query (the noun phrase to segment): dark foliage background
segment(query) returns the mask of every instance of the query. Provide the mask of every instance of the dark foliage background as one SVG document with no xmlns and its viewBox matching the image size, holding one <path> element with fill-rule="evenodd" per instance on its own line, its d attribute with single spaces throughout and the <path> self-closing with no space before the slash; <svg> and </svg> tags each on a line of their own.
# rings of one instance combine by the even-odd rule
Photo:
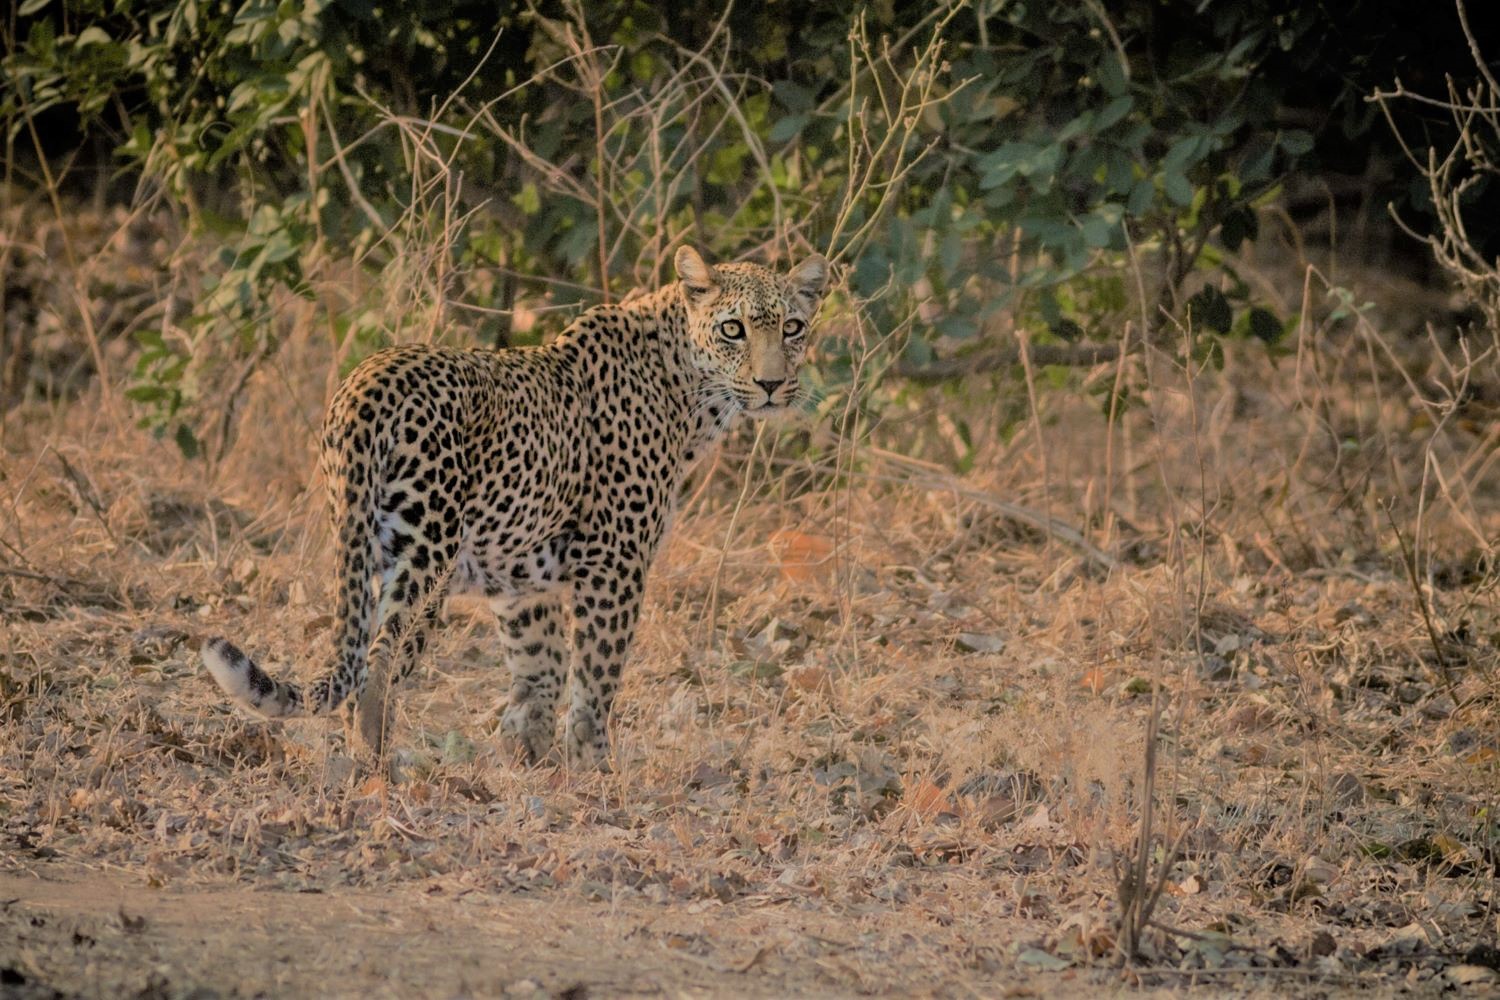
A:
<svg viewBox="0 0 1500 1000">
<path fill-rule="evenodd" d="M 195 410 L 212 377 L 185 379 L 195 355 L 254 363 L 277 349 L 269 304 L 286 292 L 317 303 L 336 339 L 353 338 L 346 364 L 382 343 L 449 328 L 451 303 L 462 303 L 470 339 L 503 344 L 540 336 L 550 324 L 515 326 L 516 305 L 570 308 L 665 279 L 660 263 L 678 241 L 692 240 L 721 255 L 781 258 L 815 244 L 847 266 L 849 304 L 861 321 L 828 343 L 825 393 L 837 396 L 867 354 L 885 359 L 874 369 L 932 381 L 1015 363 L 1015 331 L 1028 330 L 1044 361 L 1100 360 L 1132 319 L 1147 342 L 1185 319 L 1206 335 L 1189 348 L 1211 359 L 1216 337 L 1255 336 L 1274 346 L 1296 322 L 1244 280 L 1238 254 L 1260 237 L 1271 206 L 1311 232 L 1358 232 L 1357 254 L 1438 280 L 1424 247 L 1388 223 L 1388 205 L 1420 236 L 1434 225 L 1430 188 L 1404 151 L 1455 142 L 1454 115 L 1428 102 L 1394 100 L 1389 122 L 1370 95 L 1397 85 L 1442 99 L 1482 81 L 1456 8 L 1374 0 L 1311 4 L 1281 0 L 1093 0 L 1081 4 L 977 3 L 951 9 L 904 4 L 739 4 L 729 9 L 625 2 L 497 7 L 463 0 L 381 6 L 353 0 L 293 4 L 256 0 L 25 0 L 6 19 L 4 61 L 7 189 L 165 209 L 221 251 L 172 288 L 182 302 L 134 331 L 141 348 L 130 394 L 155 426 L 195 450 L 206 418 Z M 1500 246 L 1500 199 L 1483 177 L 1463 193 L 1472 244 L 1490 258 Z M 323 294 L 328 282 L 350 280 L 334 261 L 408 290 L 407 308 L 379 308 Z M 1468 13 L 1471 37 L 1500 53 L 1500 14 L 1488 4 Z"/>
</svg>

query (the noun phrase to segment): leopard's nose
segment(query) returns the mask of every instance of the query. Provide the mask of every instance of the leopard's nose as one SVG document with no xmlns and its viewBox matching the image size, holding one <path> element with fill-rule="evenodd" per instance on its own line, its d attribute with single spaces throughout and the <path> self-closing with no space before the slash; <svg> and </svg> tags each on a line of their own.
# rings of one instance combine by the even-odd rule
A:
<svg viewBox="0 0 1500 1000">
<path fill-rule="evenodd" d="M 766 380 L 758 379 L 752 380 L 765 391 L 769 398 L 777 388 L 784 384 L 785 379 Z"/>
</svg>

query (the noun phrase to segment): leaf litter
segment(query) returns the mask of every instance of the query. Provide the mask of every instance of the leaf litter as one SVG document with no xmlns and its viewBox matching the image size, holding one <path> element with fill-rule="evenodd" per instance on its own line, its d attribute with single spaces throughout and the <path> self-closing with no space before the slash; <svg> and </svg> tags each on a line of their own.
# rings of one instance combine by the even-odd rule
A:
<svg viewBox="0 0 1500 1000">
<path fill-rule="evenodd" d="M 210 630 L 236 635 L 277 669 L 308 673 L 329 628 L 327 530 L 301 479 L 309 441 L 295 433 L 251 442 L 214 486 L 131 428 L 101 428 L 80 407 L 6 433 L 26 475 L 0 478 L 12 574 L 0 576 L 0 871 L 7 899 L 21 886 L 53 885 L 53 902 L 0 907 L 0 966 L 29 983 L 82 991 L 88 939 L 107 953 L 127 934 L 177 972 L 173 986 L 213 985 L 212 972 L 171 949 L 186 927 L 158 917 L 204 894 L 336 924 L 343 899 L 373 908 L 442 954 L 441 928 L 472 909 L 500 922 L 508 908 L 577 928 L 578 970 L 514 961 L 490 992 L 529 982 L 551 996 L 588 984 L 603 993 L 668 986 L 764 995 L 1210 988 L 1267 991 L 1496 989 L 1500 632 L 1493 553 L 1474 548 L 1473 531 L 1500 538 L 1500 486 L 1475 481 L 1462 520 L 1435 504 L 1422 532 L 1429 631 L 1384 522 L 1293 461 L 1309 439 L 1296 416 L 1262 398 L 1265 363 L 1245 355 L 1200 389 L 1236 395 L 1249 414 L 1209 455 L 1213 518 L 1172 524 L 1164 485 L 1142 474 L 1117 525 L 1112 570 L 961 492 L 899 483 L 901 466 L 796 493 L 749 452 L 725 464 L 752 478 L 744 500 L 719 468 L 663 553 L 621 698 L 612 775 L 517 769 L 496 747 L 506 685 L 483 609 L 453 601 L 416 682 L 398 700 L 390 769 L 361 771 L 336 728 L 317 722 L 271 727 L 228 711 L 196 661 L 192 638 Z M 1143 809 L 1143 742 L 1154 702 L 1161 707 L 1156 807 L 1171 838 L 1147 845 L 1162 893 L 1132 955 L 1121 954 L 1118 870 L 1132 854 Z M 246 416 L 265 426 L 309 427 L 324 386 L 312 375 L 254 385 Z M 1419 429 L 1400 412 L 1360 410 L 1385 444 L 1360 472 L 1370 482 L 1426 460 Z M 1042 478 L 1033 454 L 967 476 L 963 490 L 1035 501 Z M 1079 467 L 1103 468 L 1097 425 L 1059 398 L 1048 428 Z M 1098 524 L 1102 509 L 1056 467 L 1051 517 Z M 1187 451 L 1189 414 L 1165 406 L 1136 431 Z M 461 992 L 460 974 L 418 964 L 405 973 L 372 952 L 372 969 Z M 90 458 L 63 466 L 33 459 L 55 440 Z M 138 993 L 148 976 L 125 962 L 108 983 Z M 1271 503 L 1255 469 L 1287 469 Z M 1335 417 L 1369 405 L 1352 395 L 1324 400 Z M 190 925 L 229 936 L 207 904 Z M 66 886 L 124 909 L 68 904 Z M 1199 498 L 1198 471 L 1171 489 Z"/>
</svg>

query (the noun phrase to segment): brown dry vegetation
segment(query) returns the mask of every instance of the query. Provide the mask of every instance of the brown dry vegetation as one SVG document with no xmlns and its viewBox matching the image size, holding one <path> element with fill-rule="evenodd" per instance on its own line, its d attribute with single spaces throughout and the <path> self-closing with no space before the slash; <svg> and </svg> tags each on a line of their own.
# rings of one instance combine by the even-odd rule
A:
<svg viewBox="0 0 1500 1000">
<path fill-rule="evenodd" d="M 6 413 L 0 503 L 0 981 L 28 995 L 408 993 L 459 995 L 1091 994 L 1205 987 L 1233 993 L 1496 990 L 1500 625 L 1494 540 L 1500 537 L 1497 364 L 1447 338 L 1395 337 L 1380 306 L 1339 319 L 1321 274 L 1283 293 L 1306 308 L 1293 355 L 1271 361 L 1262 345 L 1232 345 L 1223 371 L 1191 369 L 1158 352 L 1126 362 L 1143 403 L 1107 422 L 1084 393 L 1035 388 L 1031 406 L 1023 379 L 887 393 L 872 434 L 855 442 L 819 425 L 805 454 L 773 433 L 738 435 L 703 477 L 655 571 L 639 642 L 619 702 L 612 775 L 516 768 L 495 749 L 506 683 L 483 608 L 454 601 L 417 682 L 400 697 L 389 774 L 360 773 L 333 726 L 317 720 L 274 728 L 229 711 L 199 666 L 189 635 L 227 633 L 282 670 L 314 670 L 330 624 L 329 540 L 312 439 L 335 363 L 324 339 L 301 330 L 248 385 L 236 446 L 213 475 L 131 426 L 127 407 L 86 379 L 65 379 Z M 979 460 L 965 476 L 950 473 L 959 417 L 973 429 Z M 58 331 L 45 371 L 89 354 L 81 338 Z M 1155 727 L 1155 773 L 1146 781 L 1146 740 Z"/>
</svg>

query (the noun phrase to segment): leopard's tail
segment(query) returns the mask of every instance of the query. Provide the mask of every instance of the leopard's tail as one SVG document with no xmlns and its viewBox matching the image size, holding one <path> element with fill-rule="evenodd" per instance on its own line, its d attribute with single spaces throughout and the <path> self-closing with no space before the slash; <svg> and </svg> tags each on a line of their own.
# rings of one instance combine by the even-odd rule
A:
<svg viewBox="0 0 1500 1000">
<path fill-rule="evenodd" d="M 308 714 L 302 689 L 295 683 L 275 680 L 237 647 L 225 639 L 215 637 L 205 641 L 200 650 L 202 659 L 210 674 L 232 700 L 252 713 L 272 720 Z"/>
<path fill-rule="evenodd" d="M 337 600 L 331 649 L 323 675 L 304 688 L 293 682 L 275 680 L 227 639 L 211 638 L 201 648 L 202 659 L 215 680 L 236 703 L 254 713 L 272 719 L 328 713 L 365 688 L 369 675 L 367 657 L 377 606 L 371 575 L 379 563 L 380 546 L 376 518 L 378 472 L 390 454 L 390 436 L 377 435 L 373 440 L 357 430 L 368 418 L 362 412 L 394 397 L 383 392 L 381 355 L 368 359 L 345 380 L 330 403 L 323 428 L 322 465 L 337 533 Z"/>
</svg>

